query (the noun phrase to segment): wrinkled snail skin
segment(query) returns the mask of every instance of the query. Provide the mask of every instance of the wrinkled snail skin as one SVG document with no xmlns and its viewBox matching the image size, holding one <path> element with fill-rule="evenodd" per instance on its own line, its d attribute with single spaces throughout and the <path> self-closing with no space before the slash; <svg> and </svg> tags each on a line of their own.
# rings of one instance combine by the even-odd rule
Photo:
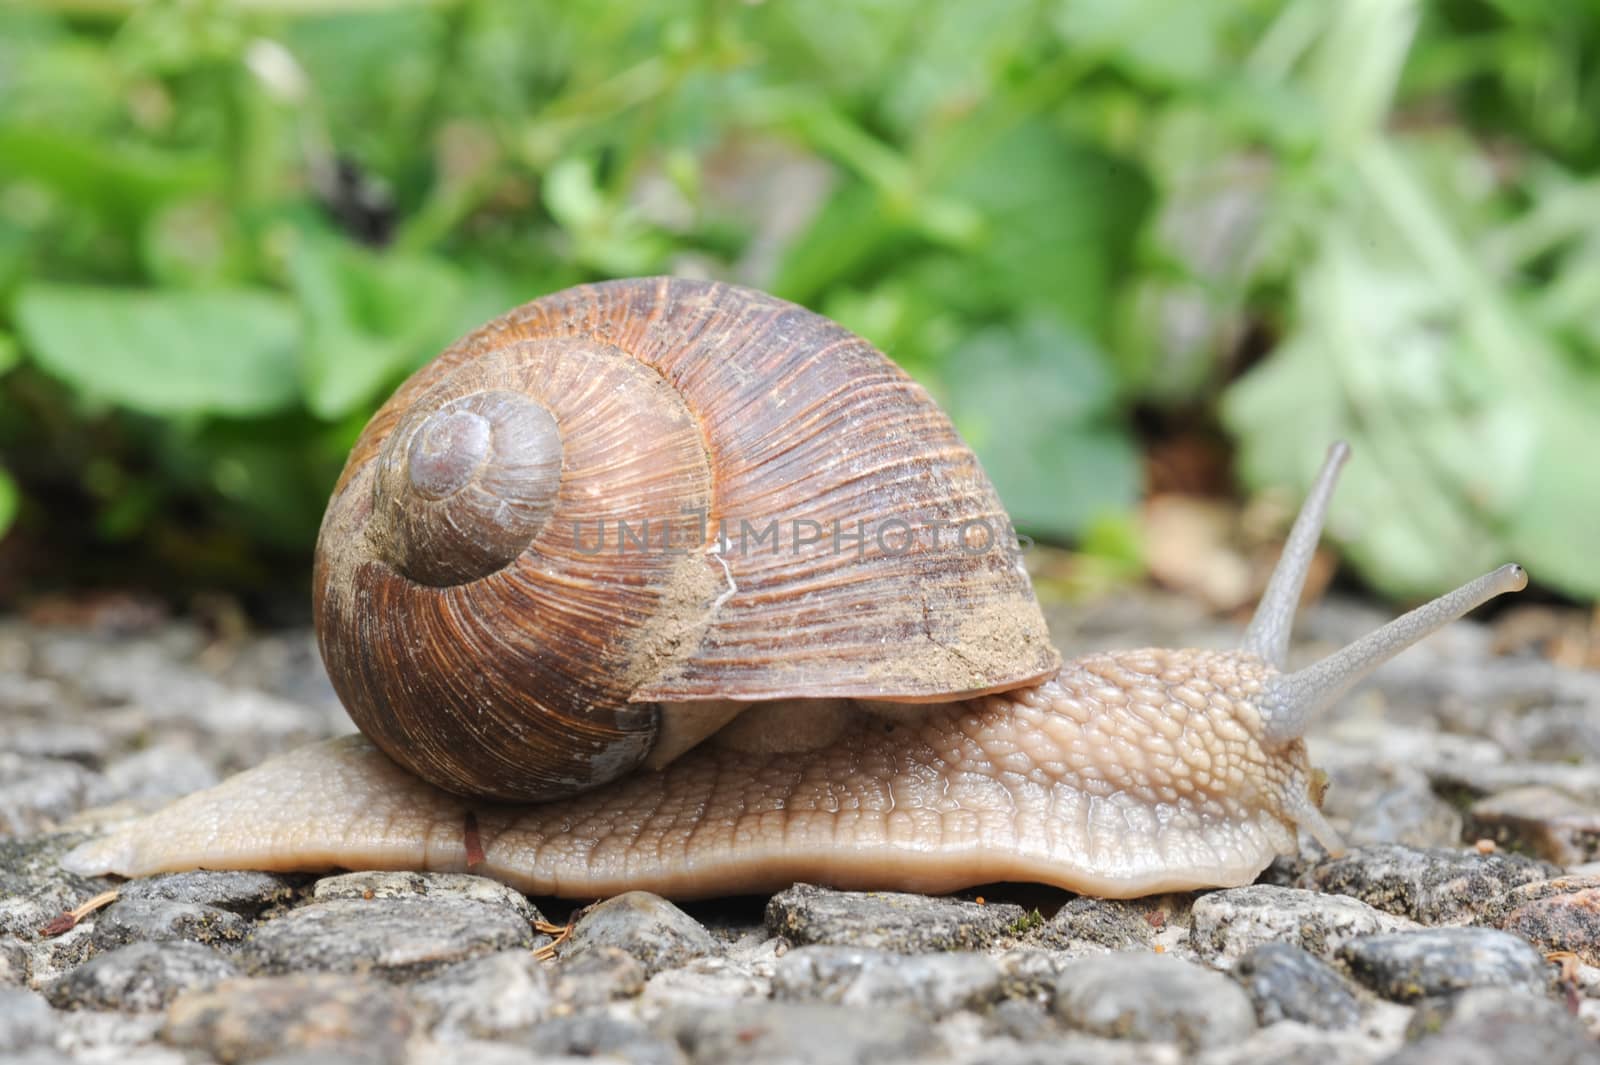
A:
<svg viewBox="0 0 1600 1065">
<path fill-rule="evenodd" d="M 1313 717 L 1385 660 L 1495 595 L 1525 586 L 1523 570 L 1509 564 L 1401 617 L 1317 664 L 1286 673 L 1290 625 L 1347 448 L 1332 447 L 1239 651 L 1143 650 L 1094 655 L 1060 665 L 1014 554 L 751 558 L 709 542 L 665 559 L 583 555 L 561 527 L 569 515 L 634 514 L 687 497 L 720 514 L 874 517 L 930 506 L 943 518 L 1004 521 L 992 489 L 937 407 L 868 344 L 810 313 L 749 290 L 652 279 L 572 290 L 520 308 L 465 339 L 400 389 L 359 441 L 324 522 L 316 582 L 319 636 L 336 687 L 363 733 L 293 751 L 77 847 L 62 863 L 76 873 L 135 876 L 191 868 L 473 870 L 532 893 L 584 898 L 639 888 L 682 898 L 770 890 L 804 879 L 848 888 L 944 891 L 995 881 L 1035 881 L 1108 898 L 1248 883 L 1306 832 L 1334 853 L 1341 841 L 1319 812 L 1322 788 L 1301 738 Z M 864 453 L 818 446 L 822 426 Z"/>
</svg>

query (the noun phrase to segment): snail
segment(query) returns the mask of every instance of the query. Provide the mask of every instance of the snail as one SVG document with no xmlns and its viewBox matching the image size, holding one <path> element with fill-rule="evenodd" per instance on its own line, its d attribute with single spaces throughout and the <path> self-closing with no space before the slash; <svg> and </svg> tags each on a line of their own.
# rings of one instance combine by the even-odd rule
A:
<svg viewBox="0 0 1600 1065">
<path fill-rule="evenodd" d="M 1298 852 L 1300 829 L 1333 853 L 1342 843 L 1319 811 L 1322 786 L 1301 738 L 1311 717 L 1391 656 L 1495 595 L 1525 587 L 1525 572 L 1509 564 L 1399 618 L 1317 664 L 1285 673 L 1290 626 L 1347 447 L 1333 445 L 1238 651 L 1134 650 L 1063 662 L 1051 645 L 1003 507 L 978 463 L 928 394 L 867 342 L 806 309 L 739 286 L 660 278 L 583 285 L 524 305 L 470 333 L 402 385 L 365 428 L 335 488 L 320 532 L 313 585 L 317 638 L 334 687 L 361 732 L 287 753 L 76 847 L 63 862 L 76 873 L 134 876 L 187 868 L 472 870 L 533 894 L 589 898 L 637 888 L 681 898 L 773 890 L 803 879 L 841 887 L 943 892 L 995 881 L 1035 881 L 1108 898 L 1247 883 L 1277 855 Z"/>
</svg>

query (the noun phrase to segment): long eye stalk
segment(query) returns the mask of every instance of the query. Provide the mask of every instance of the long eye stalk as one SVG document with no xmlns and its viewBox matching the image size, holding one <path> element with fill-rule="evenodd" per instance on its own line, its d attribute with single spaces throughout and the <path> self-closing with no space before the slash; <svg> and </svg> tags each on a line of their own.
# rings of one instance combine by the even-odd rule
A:
<svg viewBox="0 0 1600 1065">
<path fill-rule="evenodd" d="M 1339 474 L 1350 453 L 1349 446 L 1340 440 L 1330 447 L 1322 469 L 1292 528 L 1282 553 L 1243 640 L 1242 650 L 1254 653 L 1278 670 L 1285 668 L 1293 620 L 1320 537 Z"/>
<path fill-rule="evenodd" d="M 1508 564 L 1405 614 L 1326 659 L 1297 672 L 1277 676 L 1270 682 L 1262 704 L 1266 740 L 1279 744 L 1301 736 L 1312 717 L 1385 662 L 1438 629 L 1500 594 L 1525 588 L 1527 573 L 1518 565 Z M 1338 475 L 1350 452 L 1346 443 L 1332 444 L 1317 479 L 1292 528 L 1281 557 L 1244 638 L 1241 649 L 1255 654 L 1280 671 L 1286 664 L 1292 622 L 1323 527 Z"/>
<path fill-rule="evenodd" d="M 1413 610 L 1307 668 L 1271 679 L 1262 705 L 1266 719 L 1264 735 L 1269 742 L 1284 742 L 1303 735 L 1310 719 L 1395 655 L 1498 595 L 1526 588 L 1527 574 L 1520 565 L 1508 564 Z"/>
</svg>

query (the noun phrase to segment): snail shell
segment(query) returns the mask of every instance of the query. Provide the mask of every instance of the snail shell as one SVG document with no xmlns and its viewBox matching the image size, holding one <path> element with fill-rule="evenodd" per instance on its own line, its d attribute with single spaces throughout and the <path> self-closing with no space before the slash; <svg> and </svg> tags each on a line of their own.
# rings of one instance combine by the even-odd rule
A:
<svg viewBox="0 0 1600 1065">
<path fill-rule="evenodd" d="M 658 278 L 580 286 L 521 306 L 468 335 L 407 381 L 376 414 L 356 444 L 327 509 L 317 548 L 314 601 L 320 645 L 335 687 L 359 728 L 393 759 L 427 781 L 462 795 L 523 802 L 572 795 L 678 753 L 752 703 L 796 697 L 930 702 L 1018 688 L 1054 674 L 1061 665 L 1016 554 L 1004 508 L 973 455 L 926 392 L 867 342 L 819 315 L 764 294 L 730 285 Z M 952 542 L 962 522 L 991 540 L 984 551 Z"/>
</svg>

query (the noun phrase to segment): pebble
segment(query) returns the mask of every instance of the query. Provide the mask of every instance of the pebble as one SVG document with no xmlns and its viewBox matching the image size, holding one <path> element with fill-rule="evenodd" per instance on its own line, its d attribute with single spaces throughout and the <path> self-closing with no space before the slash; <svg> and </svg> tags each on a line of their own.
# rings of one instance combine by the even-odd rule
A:
<svg viewBox="0 0 1600 1065">
<path fill-rule="evenodd" d="M 1521 938 L 1499 930 L 1482 928 L 1435 928 L 1406 932 L 1363 936 L 1346 943 L 1337 953 L 1358 980 L 1384 997 L 1404 1002 L 1475 987 L 1501 987 L 1542 994 L 1550 985 L 1552 970 L 1539 951 Z"/>
<path fill-rule="evenodd" d="M 1055 949 L 1081 953 L 1087 951 L 1148 949 L 1154 941 L 1157 927 L 1166 923 L 1166 909 L 1154 900 L 1106 900 L 1087 897 L 1075 897 L 1063 905 L 1033 936 L 1035 941 Z"/>
<path fill-rule="evenodd" d="M 1194 900 L 1189 942 L 1196 954 L 1208 963 L 1227 969 L 1258 945 L 1275 942 L 1294 944 L 1317 956 L 1331 955 L 1340 945 L 1356 936 L 1416 927 L 1412 921 L 1376 909 L 1354 898 L 1280 886 L 1255 885 L 1207 893 Z"/>
<path fill-rule="evenodd" d="M 1565 1005 L 1548 996 L 1499 988 L 1470 988 L 1463 991 L 1425 998 L 1416 1002 L 1406 1032 L 1407 1038 L 1413 1040 L 1437 1033 L 1452 1025 L 1474 1021 L 1487 1017 L 1499 1017 L 1536 1023 L 1559 1024 L 1572 1020 Z"/>
<path fill-rule="evenodd" d="M 1415 766 L 1381 754 L 1375 759 L 1373 742 L 1339 742 L 1319 740 L 1309 745 L 1311 762 L 1330 776 L 1322 812 L 1341 827 L 1347 843 L 1354 846 L 1382 843 L 1398 843 L 1416 847 L 1454 846 L 1461 842 L 1463 818 L 1460 811 L 1434 793 L 1427 775 Z"/>
<path fill-rule="evenodd" d="M 54 828 L 73 813 L 85 806 L 107 801 L 112 797 L 109 785 L 102 775 L 74 762 L 26 755 L 11 751 L 0 751 L 0 835 L 19 836 L 32 835 Z"/>
<path fill-rule="evenodd" d="M 482 1040 L 452 1039 L 447 1042 L 414 1039 L 407 1046 L 406 1065 L 559 1065 L 578 1065 L 584 1059 L 567 1059 L 544 1056 L 524 1047 Z"/>
<path fill-rule="evenodd" d="M 529 923 L 544 920 L 543 916 L 527 897 L 500 882 L 485 877 L 455 873 L 364 871 L 325 877 L 316 881 L 312 888 L 312 899 L 318 903 L 339 899 L 359 899 L 363 900 L 419 897 L 460 899 L 485 903 L 510 909 Z"/>
<path fill-rule="evenodd" d="M 1078 959 L 1067 964 L 1057 978 L 1053 1007 L 1056 1016 L 1071 1027 L 1094 1035 L 1148 1042 L 1174 1042 L 1190 1050 L 1233 1043 L 1248 1036 L 1256 1027 L 1255 1009 L 1248 995 L 1230 978 L 1181 959 L 1153 953 L 1120 953 Z"/>
<path fill-rule="evenodd" d="M 551 965 L 553 994 L 559 1011 L 568 1013 L 639 995 L 645 986 L 646 974 L 643 964 L 625 951 L 615 947 L 597 947 L 578 954 L 560 958 Z"/>
<path fill-rule="evenodd" d="M 162 874 L 127 882 L 119 888 L 119 905 L 138 900 L 166 900 L 212 907 L 248 916 L 257 915 L 269 907 L 286 902 L 295 895 L 296 878 L 280 874 L 250 871 L 199 871 Z"/>
<path fill-rule="evenodd" d="M 212 786 L 219 782 L 218 772 L 208 759 L 195 750 L 192 742 L 175 741 L 145 748 L 109 762 L 104 768 L 105 786 L 108 795 L 119 800 L 166 801 Z"/>
<path fill-rule="evenodd" d="M 96 950 L 108 950 L 131 943 L 145 941 L 155 942 L 185 940 L 209 945 L 232 944 L 244 939 L 253 929 L 252 921 L 236 913 L 216 907 L 149 897 L 122 898 L 95 914 L 92 940 Z"/>
<path fill-rule="evenodd" d="M 31 973 L 31 951 L 28 943 L 15 935 L 0 935 L 0 987 L 19 987 L 29 984 Z"/>
<path fill-rule="evenodd" d="M 680 968 L 664 970 L 651 977 L 643 988 L 641 1007 L 690 1006 L 704 1006 L 748 1000 L 763 1000 L 771 996 L 773 987 L 771 978 L 725 957 L 704 957 L 691 960 Z"/>
<path fill-rule="evenodd" d="M 0 934 L 13 934 L 29 940 L 37 935 L 38 929 L 64 911 L 75 907 L 106 889 L 108 881 L 81 877 L 66 872 L 59 867 L 60 857 L 83 837 L 69 835 L 54 835 L 25 840 L 0 838 Z"/>
<path fill-rule="evenodd" d="M 782 936 L 794 944 L 828 943 L 907 953 L 953 950 L 975 950 L 1024 933 L 1029 914 L 1014 903 L 980 903 L 953 898 L 889 892 L 844 892 L 800 883 L 771 897 L 766 910 L 766 926 L 771 934 Z"/>
<path fill-rule="evenodd" d="M 242 966 L 251 973 L 281 973 L 301 970 L 368 972 L 397 981 L 487 953 L 514 948 L 528 949 L 534 945 L 534 935 L 526 920 L 512 908 L 475 900 L 445 897 L 408 897 L 377 900 L 343 898 L 308 904 L 261 925 L 238 949 Z"/>
<path fill-rule="evenodd" d="M 56 863 L 66 848 L 163 796 L 260 761 L 266 754 L 350 728 L 325 679 L 308 631 L 214 643 L 197 626 L 154 622 L 109 637 L 0 619 L 0 749 L 16 757 L 8 771 L 47 786 L 17 797 L 32 838 L 0 840 L 0 989 L 0 1047 L 32 1043 L 15 1060 L 146 1063 L 394 1061 L 420 1065 L 569 1065 L 587 1053 L 696 1065 L 774 1059 L 831 1062 L 947 1061 L 952 1065 L 1278 1065 L 1371 1065 L 1400 1050 L 1404 1061 L 1566 1061 L 1593 1058 L 1600 1027 L 1600 976 L 1593 919 L 1600 863 L 1567 872 L 1508 852 L 1524 846 L 1559 861 L 1586 853 L 1546 850 L 1574 810 L 1507 805 L 1535 784 L 1592 811 L 1600 807 L 1600 770 L 1586 748 L 1562 741 L 1550 725 L 1594 736 L 1600 673 L 1572 691 L 1559 687 L 1578 675 L 1532 659 L 1484 659 L 1480 628 L 1457 625 L 1380 672 L 1376 682 L 1317 727 L 1310 759 L 1333 777 L 1326 812 L 1360 849 L 1336 863 L 1298 855 L 1273 863 L 1258 887 L 1125 901 L 1081 898 L 1039 887 L 1001 887 L 999 903 L 798 886 L 773 898 L 713 900 L 682 910 L 657 898 L 599 909 L 553 962 L 535 960 L 537 906 L 501 884 L 468 875 L 359 872 L 333 876 L 198 871 L 119 881 L 67 876 Z M 1454 987 L 1399 1004 L 1358 985 L 1340 952 L 1363 938 L 1410 929 L 1410 921 L 1513 932 L 1542 950 L 1574 950 L 1583 961 L 1551 995 L 1537 985 Z M 1083 642 L 1100 646 L 1237 644 L 1236 631 L 1134 593 L 1108 607 L 1116 632 L 1072 614 Z M 174 956 L 194 955 L 248 974 L 178 991 L 165 1009 L 148 1006 L 136 980 L 123 991 L 96 984 L 142 951 L 162 959 L 157 971 L 175 978 Z M 1488 859 L 1460 847 L 1461 799 L 1517 828 Z M 40 940 L 39 925 L 113 886 L 122 898 L 64 935 Z M 209 936 L 208 924 L 250 932 L 243 940 Z M 1067 1016 L 1078 1009 L 1104 1027 L 1075 1029 Z M 1566 717 L 1524 729 L 1548 705 Z M 1104 977 L 1078 967 L 1099 958 L 1113 966 Z M 1346 641 L 1386 617 L 1360 617 Z M 82 985 L 66 1010 L 48 1002 Z M 1327 615 L 1325 604 L 1307 609 L 1301 623 Z"/>
<path fill-rule="evenodd" d="M 1494 922 L 1497 927 L 1525 938 L 1544 952 L 1570 951 L 1586 964 L 1600 967 L 1600 876 L 1558 878 L 1526 886 L 1510 893 L 1502 901 L 1507 911 Z"/>
<path fill-rule="evenodd" d="M 1342 857 L 1323 859 L 1301 875 L 1295 886 L 1354 897 L 1376 908 L 1429 925 L 1466 923 L 1491 910 L 1502 895 L 1519 886 L 1548 878 L 1558 870 L 1520 855 L 1437 849 L 1422 849 L 1396 845 L 1373 845 L 1352 850 Z"/>
<path fill-rule="evenodd" d="M 1421 1036 L 1384 1061 L 1382 1065 L 1503 1065 L 1508 1062 L 1527 1062 L 1542 1065 L 1595 1065 L 1600 1055 L 1595 1039 L 1562 1010 L 1553 1010 L 1532 997 L 1498 990 L 1475 990 L 1456 995 L 1448 1002 L 1418 1009 L 1421 1022 L 1413 1036 Z"/>
<path fill-rule="evenodd" d="M 1468 811 L 1465 827 L 1471 838 L 1488 838 L 1503 846 L 1563 866 L 1574 866 L 1600 857 L 1600 808 L 1580 802 L 1557 790 L 1542 786 L 1531 786 L 1508 791 L 1479 800 Z"/>
<path fill-rule="evenodd" d="M 779 1000 L 824 1002 L 838 1005 L 900 1009 L 909 1008 L 937 1019 L 961 1009 L 981 1009 L 1001 998 L 1002 974 L 995 962 L 984 954 L 962 953 L 910 956 L 877 950 L 829 945 L 810 945 L 791 950 L 777 961 L 772 978 L 773 995 Z"/>
<path fill-rule="evenodd" d="M 639 1020 L 597 1010 L 549 1020 L 533 1029 L 527 1039 L 527 1047 L 540 1057 L 597 1058 L 625 1061 L 633 1065 L 682 1065 L 687 1058 L 670 1036 L 659 1034 Z"/>
<path fill-rule="evenodd" d="M 1091 1037 L 1075 1033 L 1062 1034 L 1056 1031 L 1041 1043 L 998 1043 L 992 1040 L 971 1054 L 958 1059 L 961 1065 L 1182 1065 L 1188 1058 L 1175 1045 L 1143 1044 Z"/>
<path fill-rule="evenodd" d="M 228 980 L 209 990 L 182 994 L 169 1007 L 162 1036 L 170 1044 L 202 1051 L 221 1062 L 250 1062 L 268 1058 L 304 1061 L 362 1061 L 385 1062 L 397 1060 L 413 1025 L 405 993 L 383 983 L 352 975 L 296 974 L 288 976 Z"/>
<path fill-rule="evenodd" d="M 879 1062 L 928 1060 L 938 1055 L 941 1043 L 924 1017 L 911 1013 L 823 1004 L 768 1002 L 735 1005 L 731 1007 L 673 1011 L 657 1027 L 667 1032 L 696 1065 L 732 1065 L 778 1061 L 794 1065 L 864 1065 Z"/>
<path fill-rule="evenodd" d="M 105 1009 L 160 1010 L 185 990 L 210 987 L 239 973 L 232 961 L 211 948 L 192 942 L 135 942 L 97 955 L 49 984 L 46 994 L 52 1004 L 61 1009 Z"/>
<path fill-rule="evenodd" d="M 1397 1039 L 1370 1035 L 1359 1031 L 1330 1031 L 1293 1023 L 1281 1023 L 1262 1029 L 1235 1046 L 1214 1048 L 1191 1059 L 1198 1065 L 1372 1065 L 1397 1044 Z"/>
<path fill-rule="evenodd" d="M 555 1003 L 549 967 L 527 950 L 502 951 L 451 966 L 412 986 L 411 994 L 424 1027 L 430 1029 L 434 1039 L 493 1038 L 526 1029 L 550 1013 Z"/>
<path fill-rule="evenodd" d="M 1347 982 L 1334 968 L 1302 948 L 1288 943 L 1268 942 L 1259 945 L 1238 959 L 1231 972 L 1250 997 L 1260 1024 L 1264 1026 L 1287 1020 L 1331 1030 L 1349 1029 L 1358 1024 L 1361 1017 L 1361 1005 Z"/>
<path fill-rule="evenodd" d="M 649 892 L 631 891 L 608 899 L 591 908 L 579 919 L 562 951 L 567 957 L 598 948 L 615 947 L 635 957 L 644 967 L 647 976 L 718 950 L 718 944 L 705 927 L 671 902 Z"/>
<path fill-rule="evenodd" d="M 1534 787 L 1551 787 L 1587 804 L 1600 804 L 1600 764 L 1575 765 L 1565 762 L 1508 762 L 1489 764 L 1461 763 L 1443 760 L 1438 765 L 1429 767 L 1429 775 L 1435 788 L 1445 792 L 1459 792 L 1475 797 L 1496 795 L 1515 789 Z"/>
<path fill-rule="evenodd" d="M 14 988 L 0 989 L 0 1048 L 11 1051 L 18 1051 L 50 1042 L 57 1027 L 54 1013 L 47 999 L 34 991 Z"/>
</svg>

